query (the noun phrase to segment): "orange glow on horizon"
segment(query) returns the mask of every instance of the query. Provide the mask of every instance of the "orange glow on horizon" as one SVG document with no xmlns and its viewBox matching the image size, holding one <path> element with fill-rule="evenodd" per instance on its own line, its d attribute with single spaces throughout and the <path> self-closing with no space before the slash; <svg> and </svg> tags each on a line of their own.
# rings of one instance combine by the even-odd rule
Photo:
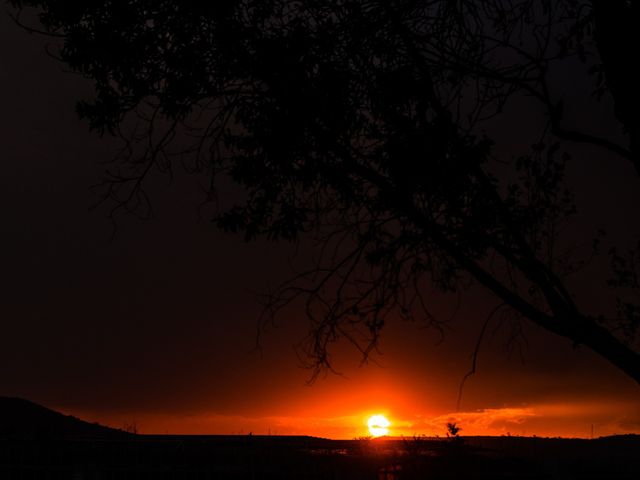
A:
<svg viewBox="0 0 640 480">
<path fill-rule="evenodd" d="M 149 411 L 144 409 L 115 411 L 75 410 L 51 407 L 84 420 L 118 428 L 135 423 L 139 433 L 145 434 L 254 435 L 300 435 L 347 440 L 371 436 L 386 436 L 411 438 L 416 436 L 447 437 L 447 423 L 456 423 L 461 429 L 460 436 L 502 436 L 576 437 L 587 438 L 617 434 L 640 433 L 636 419 L 640 419 L 640 409 L 637 402 L 580 398 L 553 401 L 507 404 L 491 408 L 473 407 L 456 412 L 454 401 L 437 401 L 437 394 L 420 396 L 407 389 L 401 380 L 373 376 L 368 382 L 346 384 L 339 379 L 333 379 L 333 384 L 322 384 L 323 391 L 306 387 L 296 397 L 278 398 L 268 405 L 228 407 L 224 409 L 200 408 Z M 389 423 L 377 422 L 374 426 L 388 431 L 369 429 L 369 420 L 380 415 Z"/>
<path fill-rule="evenodd" d="M 138 412 L 115 414 L 92 412 L 64 411 L 87 421 L 94 421 L 116 428 L 135 423 L 142 434 L 184 434 L 261 435 L 307 435 L 335 439 L 353 439 L 371 435 L 375 437 L 387 435 L 410 438 L 414 436 L 446 437 L 446 423 L 454 422 L 461 426 L 461 436 L 499 436 L 503 435 L 526 436 L 588 438 L 592 435 L 590 422 L 594 423 L 593 437 L 630 433 L 640 433 L 633 425 L 608 417 L 607 408 L 615 411 L 615 405 L 548 404 L 524 407 L 509 407 L 472 411 L 429 414 L 410 414 L 389 416 L 389 411 L 371 410 L 356 414 L 333 417 L 296 415 L 292 416 L 249 416 L 202 413 L 182 414 Z M 369 422 L 381 430 L 369 430 Z M 380 420 L 378 416 L 387 420 L 388 424 Z M 620 408 L 626 410 L 626 405 Z"/>
</svg>

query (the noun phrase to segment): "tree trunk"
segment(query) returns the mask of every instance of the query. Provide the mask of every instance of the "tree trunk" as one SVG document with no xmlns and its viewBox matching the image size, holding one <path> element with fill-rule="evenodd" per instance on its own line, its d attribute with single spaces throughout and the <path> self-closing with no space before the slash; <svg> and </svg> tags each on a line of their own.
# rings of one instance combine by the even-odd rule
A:
<svg viewBox="0 0 640 480">
<path fill-rule="evenodd" d="M 639 176 L 640 172 L 640 65 L 637 48 L 640 43 L 640 2 L 636 0 L 628 2 L 624 0 L 593 0 L 595 19 L 595 34 L 596 42 L 604 68 L 606 81 L 615 103 L 615 114 L 623 125 L 630 139 L 630 149 L 634 156 L 632 161 Z"/>
</svg>

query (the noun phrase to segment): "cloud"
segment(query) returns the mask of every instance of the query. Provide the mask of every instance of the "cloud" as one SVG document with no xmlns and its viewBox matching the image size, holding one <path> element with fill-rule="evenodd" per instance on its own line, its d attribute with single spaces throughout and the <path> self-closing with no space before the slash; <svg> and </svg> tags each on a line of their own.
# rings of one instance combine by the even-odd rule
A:
<svg viewBox="0 0 640 480">
<path fill-rule="evenodd" d="M 456 423 L 462 428 L 462 432 L 466 435 L 488 435 L 505 434 L 509 432 L 514 428 L 526 423 L 528 419 L 536 415 L 534 408 L 524 407 L 526 408 L 511 408 L 485 409 L 474 411 L 449 413 L 429 418 L 426 418 L 411 425 L 414 429 L 426 431 L 433 435 L 444 435 L 446 431 L 446 423 Z"/>
<path fill-rule="evenodd" d="M 580 437 L 584 438 L 629 433 L 640 433 L 640 405 L 616 402 L 573 401 L 567 402 L 545 403 L 482 409 L 471 411 L 405 416 L 383 411 L 364 410 L 356 414 L 335 416 L 327 415 L 252 416 L 230 415 L 214 412 L 185 415 L 166 413 L 153 414 L 145 412 L 113 414 L 109 416 L 87 414 L 79 416 L 87 420 L 96 421 L 117 427 L 136 421 L 141 433 L 208 434 L 243 434 L 308 435 L 339 439 L 349 439 L 368 435 L 366 421 L 372 413 L 385 413 L 391 421 L 391 434 L 395 436 L 425 435 L 430 436 L 446 436 L 448 422 L 454 422 L 460 427 L 462 436 L 485 436 L 516 435 L 550 437 Z"/>
<path fill-rule="evenodd" d="M 587 402 L 574 401 L 558 403 L 545 403 L 522 406 L 512 406 L 501 408 L 492 408 L 441 414 L 434 416 L 422 416 L 397 422 L 398 434 L 407 435 L 422 434 L 444 436 L 447 430 L 446 423 L 455 422 L 461 429 L 461 435 L 510 435 L 581 437 L 583 438 L 632 433 L 640 433 L 640 406 L 617 402 Z"/>
</svg>

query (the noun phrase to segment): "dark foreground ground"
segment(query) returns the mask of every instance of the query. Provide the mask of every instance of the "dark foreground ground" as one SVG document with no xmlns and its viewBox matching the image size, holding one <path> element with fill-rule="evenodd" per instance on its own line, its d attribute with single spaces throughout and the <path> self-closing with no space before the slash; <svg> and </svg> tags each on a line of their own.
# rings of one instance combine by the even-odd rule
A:
<svg viewBox="0 0 640 480">
<path fill-rule="evenodd" d="M 390 439 L 335 441 L 308 437 L 264 436 L 163 436 L 131 435 L 120 438 L 0 438 L 0 479 L 195 479 L 382 479 L 386 480 L 419 479 L 640 479 L 640 436 L 611 437 L 593 440 L 550 439 L 513 437 L 469 437 L 458 441 L 426 439 Z"/>
</svg>

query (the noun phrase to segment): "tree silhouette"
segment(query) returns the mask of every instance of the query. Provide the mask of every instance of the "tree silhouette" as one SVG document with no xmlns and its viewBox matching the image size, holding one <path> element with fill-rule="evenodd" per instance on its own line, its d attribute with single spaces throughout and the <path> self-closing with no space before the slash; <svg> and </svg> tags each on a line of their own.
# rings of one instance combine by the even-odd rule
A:
<svg viewBox="0 0 640 480">
<path fill-rule="evenodd" d="M 446 424 L 447 430 L 447 436 L 457 437 L 461 429 L 457 425 L 455 422 L 449 422 Z"/>
<path fill-rule="evenodd" d="M 640 250 L 612 254 L 614 277 L 607 287 L 618 291 L 616 315 L 585 311 L 565 280 L 579 269 L 592 252 L 580 257 L 559 241 L 562 227 L 575 212 L 573 197 L 564 182 L 565 165 L 571 161 L 570 145 L 579 143 L 633 166 L 640 175 L 638 101 L 639 72 L 625 51 L 636 44 L 639 4 L 622 0 L 485 0 L 371 0 L 291 0 L 78 2 L 13 0 L 17 22 L 24 7 L 39 7 L 41 30 L 60 38 L 59 59 L 95 83 L 95 98 L 78 103 L 78 111 L 97 131 L 123 136 L 124 146 L 102 186 L 103 199 L 113 204 L 112 216 L 128 211 L 143 216 L 151 213 L 144 186 L 154 171 L 171 172 L 177 163 L 208 176 L 211 196 L 229 179 L 242 187 L 245 197 L 216 214 L 216 222 L 227 231 L 242 232 L 249 241 L 258 236 L 290 240 L 312 234 L 321 247 L 314 265 L 271 293 L 264 320 L 295 299 L 303 299 L 311 326 L 305 352 L 316 372 L 331 367 L 330 346 L 340 338 L 348 338 L 366 357 L 374 348 L 389 315 L 422 319 L 439 329 L 442 322 L 429 311 L 425 285 L 433 285 L 444 291 L 463 291 L 474 281 L 498 298 L 498 307 L 593 350 L 640 383 L 640 360 L 637 343 Z M 628 137 L 628 145 L 574 126 L 560 87 L 566 70 L 583 71 L 596 96 L 613 99 L 617 121 Z M 506 149 L 501 142 L 515 131 L 513 121 L 526 123 L 532 142 Z M 523 111 L 513 117 L 514 104 Z"/>
</svg>

